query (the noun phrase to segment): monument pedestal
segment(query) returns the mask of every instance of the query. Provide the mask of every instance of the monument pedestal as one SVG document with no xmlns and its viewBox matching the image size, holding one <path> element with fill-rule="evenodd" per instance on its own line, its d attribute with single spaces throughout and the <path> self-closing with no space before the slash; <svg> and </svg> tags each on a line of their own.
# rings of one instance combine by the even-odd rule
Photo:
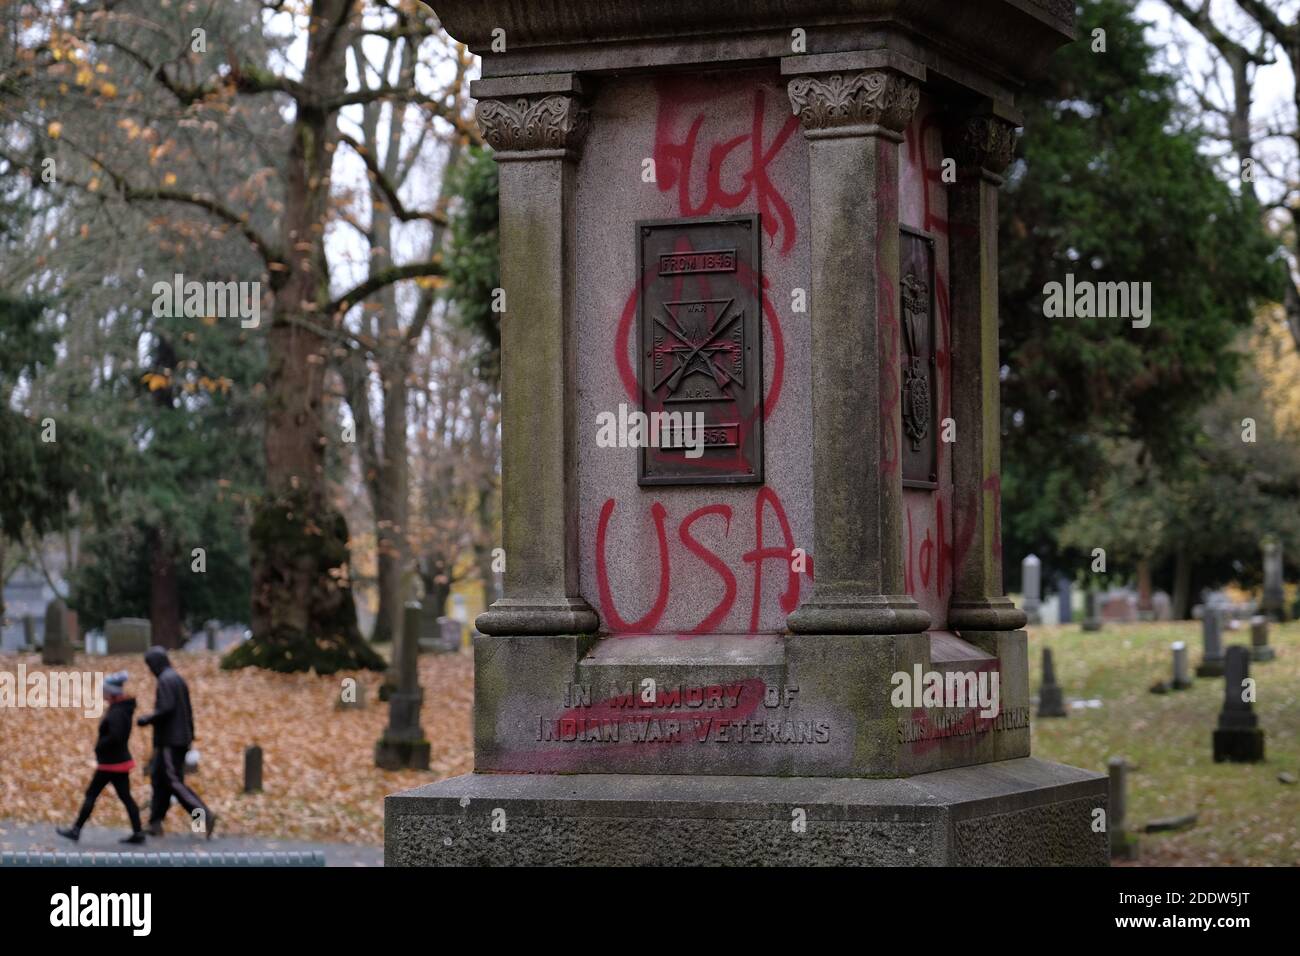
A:
<svg viewBox="0 0 1300 956">
<path fill-rule="evenodd" d="M 385 804 L 388 864 L 1106 864 L 1106 833 L 1092 830 L 1107 802 L 1105 777 L 1031 759 L 1026 616 L 1004 595 L 1000 528 L 997 191 L 1015 150 L 1015 92 L 1073 32 L 1073 5 L 1053 0 L 986 0 L 978 4 L 873 0 L 705 5 L 647 3 L 520 4 L 511 0 L 433 0 L 445 30 L 483 57 L 475 117 L 500 166 L 501 318 L 503 597 L 475 620 L 474 774 L 389 797 Z M 653 433 L 609 442 L 602 429 L 634 412 Z M 961 439 L 940 438 L 950 409 Z"/>
<path fill-rule="evenodd" d="M 891 779 L 617 774 L 470 774 L 389 796 L 385 802 L 386 866 L 551 865 L 733 866 L 746 865 L 1107 865 L 1107 835 L 1092 830 L 1093 810 L 1107 806 L 1106 776 L 1029 757 Z"/>
</svg>

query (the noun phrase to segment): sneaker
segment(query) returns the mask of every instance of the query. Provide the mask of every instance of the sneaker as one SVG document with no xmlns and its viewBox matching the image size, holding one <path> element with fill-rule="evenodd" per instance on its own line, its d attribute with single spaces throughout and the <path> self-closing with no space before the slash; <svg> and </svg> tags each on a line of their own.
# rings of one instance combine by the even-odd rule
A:
<svg viewBox="0 0 1300 956">
<path fill-rule="evenodd" d="M 149 836 L 158 837 L 163 836 L 163 830 L 161 822 L 150 822 L 146 827 L 144 832 Z"/>
<path fill-rule="evenodd" d="M 138 831 L 120 840 L 120 844 L 130 844 L 137 845 L 146 843 L 146 835 L 144 831 Z"/>
<path fill-rule="evenodd" d="M 210 813 L 207 820 L 206 831 L 206 837 L 209 841 L 213 837 L 218 821 L 218 815 L 214 813 Z"/>
<path fill-rule="evenodd" d="M 68 828 L 56 828 L 56 833 L 61 836 L 75 842 L 79 841 L 80 831 L 80 827 L 73 826 Z"/>
</svg>

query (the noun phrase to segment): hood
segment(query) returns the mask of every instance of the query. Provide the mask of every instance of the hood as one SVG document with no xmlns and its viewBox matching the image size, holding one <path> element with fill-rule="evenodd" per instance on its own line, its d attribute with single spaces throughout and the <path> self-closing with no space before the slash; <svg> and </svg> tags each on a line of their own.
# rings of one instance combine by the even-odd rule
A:
<svg viewBox="0 0 1300 956">
<path fill-rule="evenodd" d="M 161 646 L 153 646 L 145 654 L 145 661 L 151 671 L 155 677 L 171 666 L 170 661 L 166 652 Z"/>
</svg>

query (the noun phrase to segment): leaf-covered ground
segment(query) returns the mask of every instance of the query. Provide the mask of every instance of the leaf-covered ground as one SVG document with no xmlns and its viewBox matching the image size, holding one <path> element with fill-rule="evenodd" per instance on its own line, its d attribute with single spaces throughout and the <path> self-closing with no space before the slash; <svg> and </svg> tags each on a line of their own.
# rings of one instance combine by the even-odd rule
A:
<svg viewBox="0 0 1300 956">
<path fill-rule="evenodd" d="M 384 795 L 472 770 L 471 704 L 473 668 L 469 650 L 455 654 L 421 656 L 420 672 L 425 698 L 421 723 L 432 745 L 431 772 L 386 772 L 374 768 L 373 749 L 387 720 L 388 706 L 378 701 L 379 673 L 340 674 L 329 677 L 275 674 L 250 668 L 234 672 L 220 671 L 216 654 L 174 654 L 172 660 L 191 687 L 201 771 L 187 779 L 221 819 L 219 832 L 266 835 L 294 839 L 381 844 Z M 72 822 L 93 769 L 97 721 L 71 709 L 0 709 L 0 818 L 65 824 Z M 151 708 L 155 685 L 141 656 L 78 657 L 75 666 L 110 673 L 123 668 L 132 674 L 126 688 L 138 698 L 141 711 Z M 132 792 L 144 809 L 151 788 L 141 769 L 151 749 L 151 728 L 135 728 L 129 745 L 139 767 L 132 775 Z M 264 751 L 264 793 L 242 795 L 244 748 L 256 744 Z M 110 787 L 100 796 L 91 822 L 98 825 L 128 827 L 125 812 Z M 352 677 L 365 686 L 365 710 L 335 710 L 344 677 Z M 38 655 L 0 656 L 0 669 L 15 673 L 20 660 L 29 671 L 43 669 Z M 188 825 L 181 808 L 173 806 L 166 819 L 168 831 Z"/>
<path fill-rule="evenodd" d="M 1188 831 L 1140 835 L 1140 865 L 1300 865 L 1300 784 L 1283 784 L 1277 775 L 1284 771 L 1300 777 L 1300 622 L 1270 628 L 1270 641 L 1279 655 L 1273 662 L 1251 664 L 1250 674 L 1257 684 L 1256 712 L 1265 731 L 1265 762 L 1257 764 L 1213 763 L 1211 739 L 1224 694 L 1224 678 L 1195 678 L 1192 689 L 1163 695 L 1150 694 L 1148 687 L 1171 673 L 1171 642 L 1186 641 L 1193 672 L 1201 657 L 1200 624 L 1195 622 L 1107 625 L 1102 632 L 1083 633 L 1078 625 L 1030 628 L 1031 690 L 1037 693 L 1041 648 L 1052 647 L 1058 680 L 1068 698 L 1102 700 L 1099 709 L 1071 709 L 1068 718 L 1033 720 L 1031 746 L 1036 757 L 1105 772 L 1109 756 L 1124 756 L 1137 767 L 1128 776 L 1128 828 L 1134 832 L 1153 819 L 1199 813 L 1198 825 Z M 1225 631 L 1224 644 L 1250 644 L 1249 629 Z"/>
</svg>

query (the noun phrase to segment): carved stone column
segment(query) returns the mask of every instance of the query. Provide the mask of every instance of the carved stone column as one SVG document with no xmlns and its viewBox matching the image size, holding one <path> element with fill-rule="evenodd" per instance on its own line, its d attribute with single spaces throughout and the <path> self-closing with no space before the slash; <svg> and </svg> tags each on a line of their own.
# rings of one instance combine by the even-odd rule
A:
<svg viewBox="0 0 1300 956">
<path fill-rule="evenodd" d="M 794 112 L 799 116 L 809 145 L 812 266 L 812 384 L 816 579 L 813 595 L 787 619 L 791 631 L 815 634 L 909 634 L 927 630 L 930 616 L 904 593 L 902 538 L 901 429 L 899 336 L 898 153 L 903 131 L 917 106 L 924 68 L 903 56 L 882 52 L 870 54 L 828 54 L 786 58 L 782 66 Z"/>
<path fill-rule="evenodd" d="M 1013 154 L 1016 119 L 1010 111 L 989 110 L 954 116 L 944 133 L 945 154 L 957 160 L 956 182 L 949 186 L 949 274 L 952 339 L 952 407 L 957 439 L 952 448 L 955 529 L 973 528 L 969 540 L 957 541 L 954 589 L 948 612 L 948 625 L 957 630 L 1003 631 L 1024 627 L 1027 617 L 1003 593 L 1003 560 L 1001 544 L 999 319 L 998 312 L 998 189 Z"/>
<path fill-rule="evenodd" d="M 576 166 L 589 124 L 579 80 L 573 73 L 484 79 L 473 83 L 477 121 L 499 164 L 501 281 L 505 296 L 501 335 L 503 537 L 505 550 L 504 596 L 476 619 L 478 630 L 491 635 L 543 635 L 592 633 L 598 626 L 597 614 L 579 595 L 577 548 L 576 451 L 573 226 Z"/>
</svg>

